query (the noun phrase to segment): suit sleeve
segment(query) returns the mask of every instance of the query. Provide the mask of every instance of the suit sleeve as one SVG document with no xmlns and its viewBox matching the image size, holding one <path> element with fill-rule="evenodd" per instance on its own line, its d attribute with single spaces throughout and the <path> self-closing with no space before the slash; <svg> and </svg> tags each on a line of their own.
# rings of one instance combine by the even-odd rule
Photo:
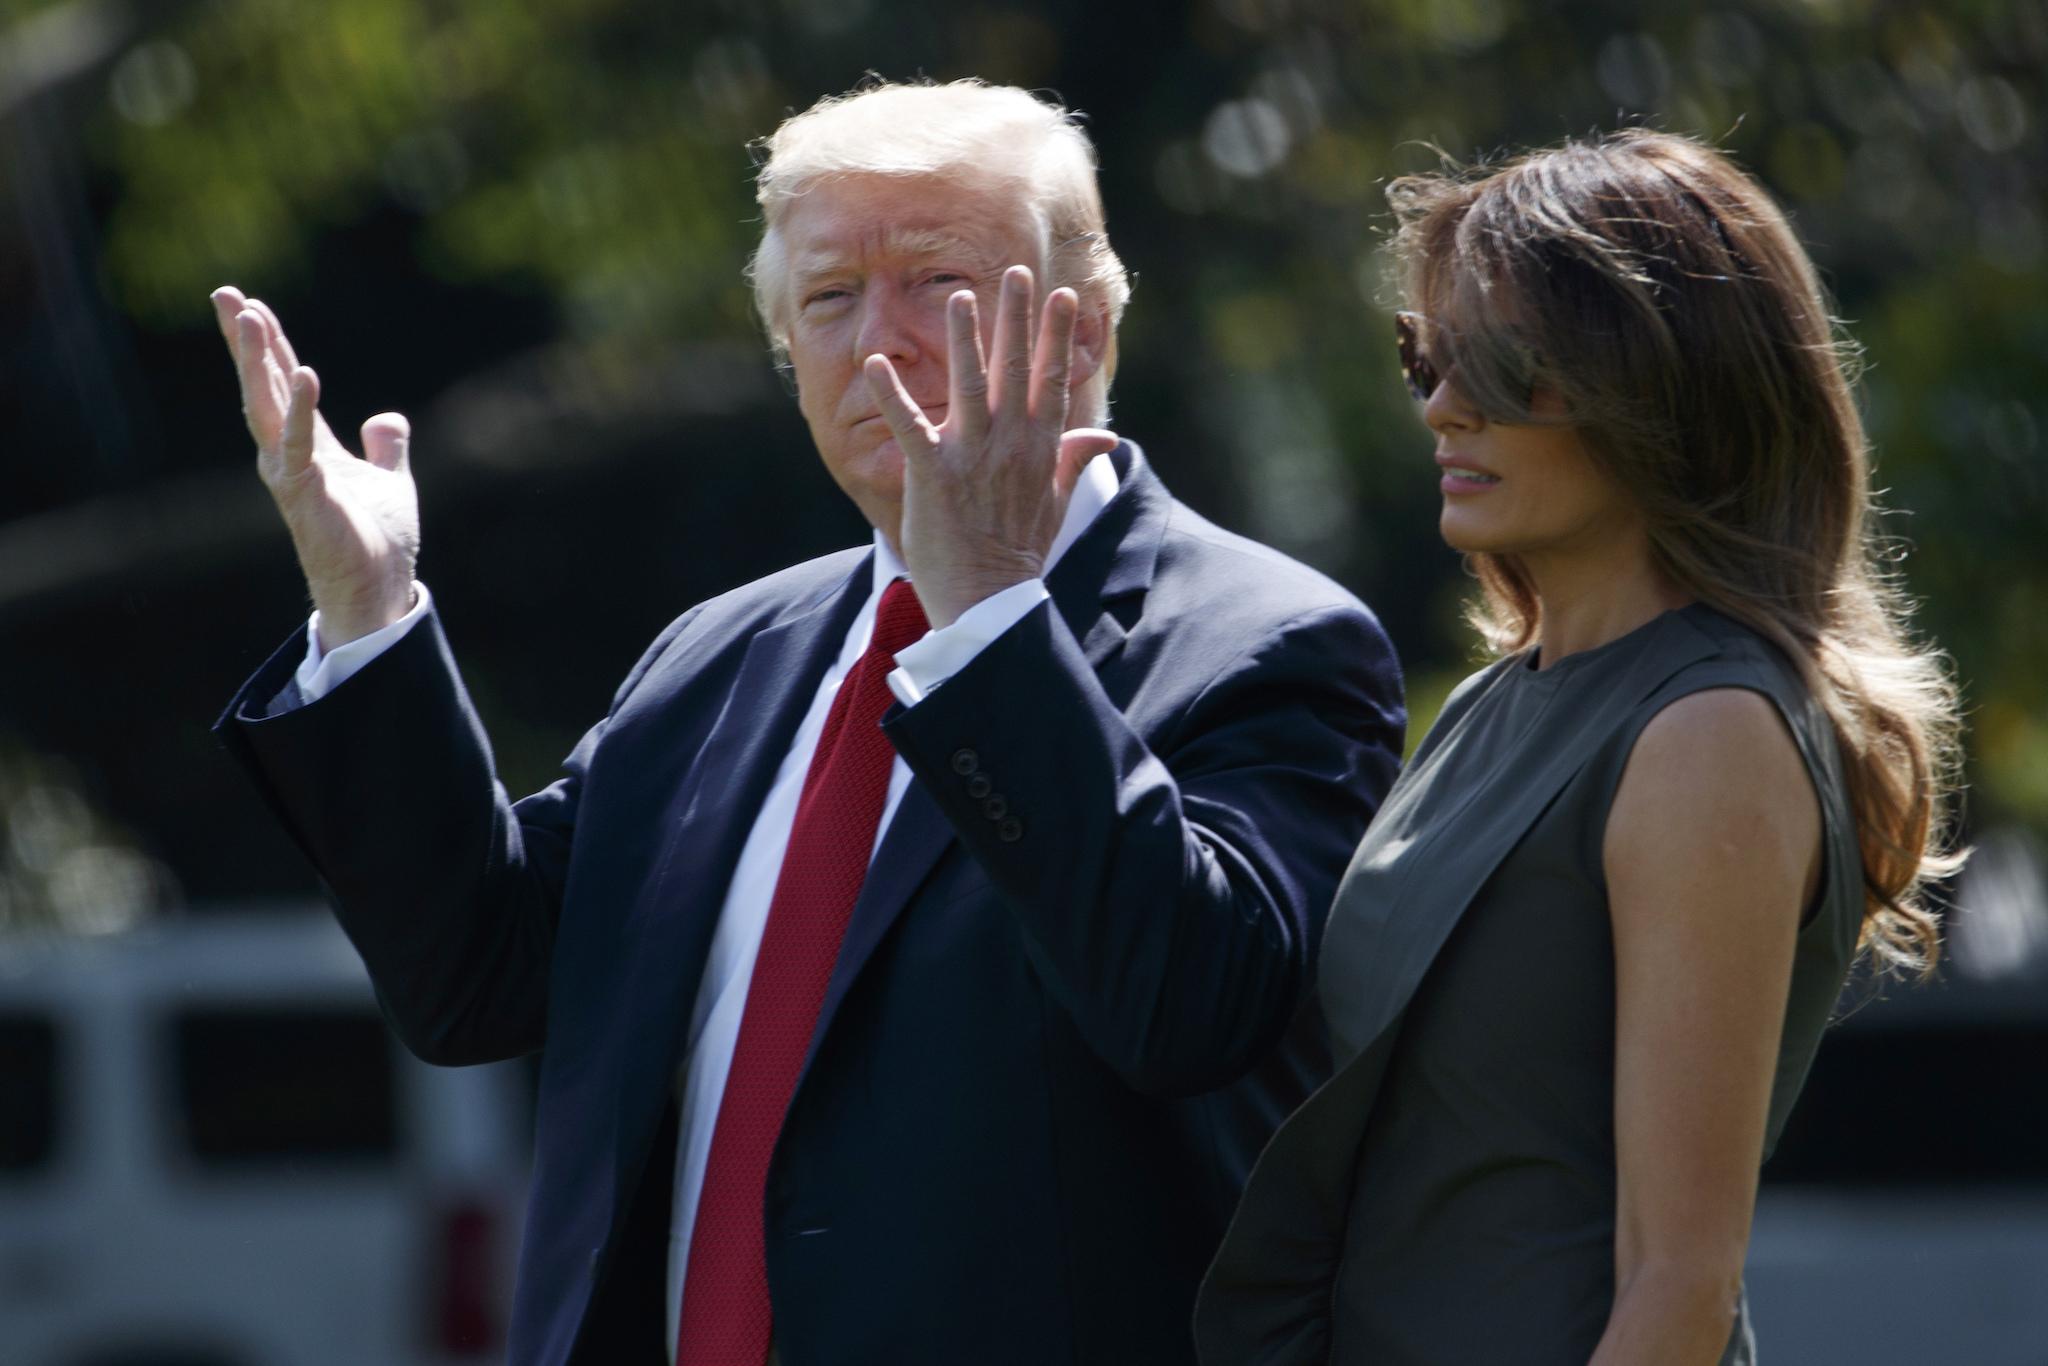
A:
<svg viewBox="0 0 2048 1366">
<path fill-rule="evenodd" d="M 1137 1089 L 1164 1095 L 1192 1094 L 1234 1081 L 1277 1043 L 1310 980 L 1314 948 L 1336 885 L 1397 768 L 1405 720 L 1394 656 L 1376 622 L 1353 603 L 1307 612 L 1217 665 L 1176 721 L 1148 746 L 1103 689 L 1062 619 L 1043 602 L 927 698 L 884 719 L 889 737 L 1018 917 L 1033 966 L 1097 1052 Z"/>
<path fill-rule="evenodd" d="M 497 779 L 487 737 L 457 670 L 435 613 L 322 700 L 299 706 L 291 672 L 304 650 L 302 629 L 243 686 L 214 729 L 327 884 L 342 923 L 370 971 L 386 1016 L 409 1049 L 426 1061 L 454 1065 L 498 1060 L 536 1050 L 542 1043 L 552 947 L 582 782 L 607 723 L 594 726 L 568 756 L 560 780 L 515 804 Z M 659 638 L 618 692 L 615 710 L 687 618 Z"/>
</svg>

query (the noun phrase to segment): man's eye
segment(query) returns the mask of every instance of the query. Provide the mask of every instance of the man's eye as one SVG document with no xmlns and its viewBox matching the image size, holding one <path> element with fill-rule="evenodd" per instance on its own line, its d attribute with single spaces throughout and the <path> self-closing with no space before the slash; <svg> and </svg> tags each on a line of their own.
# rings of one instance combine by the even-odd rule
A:
<svg viewBox="0 0 2048 1366">
<path fill-rule="evenodd" d="M 957 286 L 969 284 L 969 278 L 963 273 L 952 271 L 937 271 L 927 274 L 925 283 L 931 284 Z"/>
<path fill-rule="evenodd" d="M 843 287 L 833 286 L 814 291 L 804 299 L 804 307 L 833 303 L 851 297 L 851 291 Z"/>
</svg>

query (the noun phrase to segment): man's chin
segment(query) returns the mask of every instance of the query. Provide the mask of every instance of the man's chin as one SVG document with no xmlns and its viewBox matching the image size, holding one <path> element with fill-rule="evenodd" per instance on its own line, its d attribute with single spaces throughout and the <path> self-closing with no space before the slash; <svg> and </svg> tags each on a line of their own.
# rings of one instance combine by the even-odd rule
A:
<svg viewBox="0 0 2048 1366">
<path fill-rule="evenodd" d="M 867 483 L 886 483 L 894 489 L 901 490 L 905 458 L 902 448 L 891 434 L 873 447 L 862 462 L 862 471 Z"/>
<path fill-rule="evenodd" d="M 826 459 L 828 471 L 842 490 L 856 505 L 871 524 L 882 525 L 878 518 L 887 522 L 886 530 L 893 534 L 900 514 L 903 485 L 903 453 L 892 435 L 884 435 L 880 441 L 864 450 L 844 454 L 838 460 Z"/>
</svg>

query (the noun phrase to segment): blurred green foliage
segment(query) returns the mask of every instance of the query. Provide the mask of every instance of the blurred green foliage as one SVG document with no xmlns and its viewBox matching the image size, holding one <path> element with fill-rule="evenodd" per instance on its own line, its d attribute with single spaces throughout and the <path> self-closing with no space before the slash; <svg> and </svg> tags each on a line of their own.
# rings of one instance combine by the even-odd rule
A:
<svg viewBox="0 0 2048 1366">
<path fill-rule="evenodd" d="M 1982 802 L 2048 827 L 2048 566 L 2041 552 L 2048 261 L 2043 128 L 2048 6 L 2043 0 L 1693 0 L 1654 7 L 1496 0 L 1222 0 L 1135 8 L 789 0 L 660 7 L 605 0 L 211 0 L 176 7 L 113 61 L 85 146 L 111 188 L 102 266 L 110 294 L 147 327 L 191 326 L 212 284 L 309 271 L 319 237 L 393 205 L 411 218 L 414 268 L 439 279 L 543 291 L 589 384 L 626 390 L 647 347 L 677 337 L 759 347 L 741 269 L 756 232 L 745 141 L 872 66 L 891 76 L 972 74 L 1054 88 L 1094 112 L 1120 248 L 1141 279 L 1124 338 L 1125 382 L 1172 389 L 1226 453 L 1235 522 L 1330 569 L 1415 630 L 1398 641 L 1418 676 L 1440 678 L 1472 657 L 1458 611 L 1466 585 L 1434 536 L 1435 488 L 1391 364 L 1380 259 L 1386 178 L 1437 164 L 1437 149 L 1469 160 L 1634 121 L 1711 138 L 1761 175 L 1793 212 L 1868 359 L 1865 397 L 1883 485 L 1926 630 L 1953 652 L 1973 710 L 1972 754 Z"/>
<path fill-rule="evenodd" d="M 628 341 L 717 327 L 743 331 L 750 325 L 746 292 L 732 264 L 747 238 L 745 143 L 777 110 L 759 51 L 742 44 L 643 43 L 607 24 L 628 7 L 602 0 L 424 5 L 407 0 L 358 0 L 318 5 L 242 0 L 196 8 L 187 23 L 138 45 L 115 67 L 100 150 L 122 175 L 122 202 L 109 223 L 106 258 L 122 302 L 142 316 L 188 316 L 210 286 L 234 274 L 272 278 L 302 255 L 319 227 L 351 221 L 385 198 L 420 216 L 420 264 L 454 279 L 527 277 L 561 297 L 573 328 Z"/>
</svg>

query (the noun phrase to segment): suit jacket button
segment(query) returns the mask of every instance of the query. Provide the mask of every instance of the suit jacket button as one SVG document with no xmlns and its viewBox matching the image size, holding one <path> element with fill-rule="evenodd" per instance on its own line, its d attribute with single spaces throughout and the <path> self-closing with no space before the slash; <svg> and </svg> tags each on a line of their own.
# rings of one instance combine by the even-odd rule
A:
<svg viewBox="0 0 2048 1366">
<path fill-rule="evenodd" d="M 982 808 L 985 816 L 991 820 L 1001 820 L 1008 812 L 1007 802 L 1001 794 L 996 794 L 988 797 L 984 802 Z"/>
<path fill-rule="evenodd" d="M 978 799 L 988 796 L 992 789 L 992 783 L 986 775 L 978 773 L 968 779 L 966 789 L 971 797 Z"/>
<path fill-rule="evenodd" d="M 1013 817 L 1002 820 L 998 828 L 998 837 L 1005 842 L 1015 842 L 1022 838 L 1023 832 L 1023 826 L 1020 820 Z"/>
<path fill-rule="evenodd" d="M 951 763 L 955 772 L 964 776 L 974 774 L 979 766 L 978 756 L 975 751 L 969 748 L 963 748 L 956 751 L 952 757 Z"/>
</svg>

